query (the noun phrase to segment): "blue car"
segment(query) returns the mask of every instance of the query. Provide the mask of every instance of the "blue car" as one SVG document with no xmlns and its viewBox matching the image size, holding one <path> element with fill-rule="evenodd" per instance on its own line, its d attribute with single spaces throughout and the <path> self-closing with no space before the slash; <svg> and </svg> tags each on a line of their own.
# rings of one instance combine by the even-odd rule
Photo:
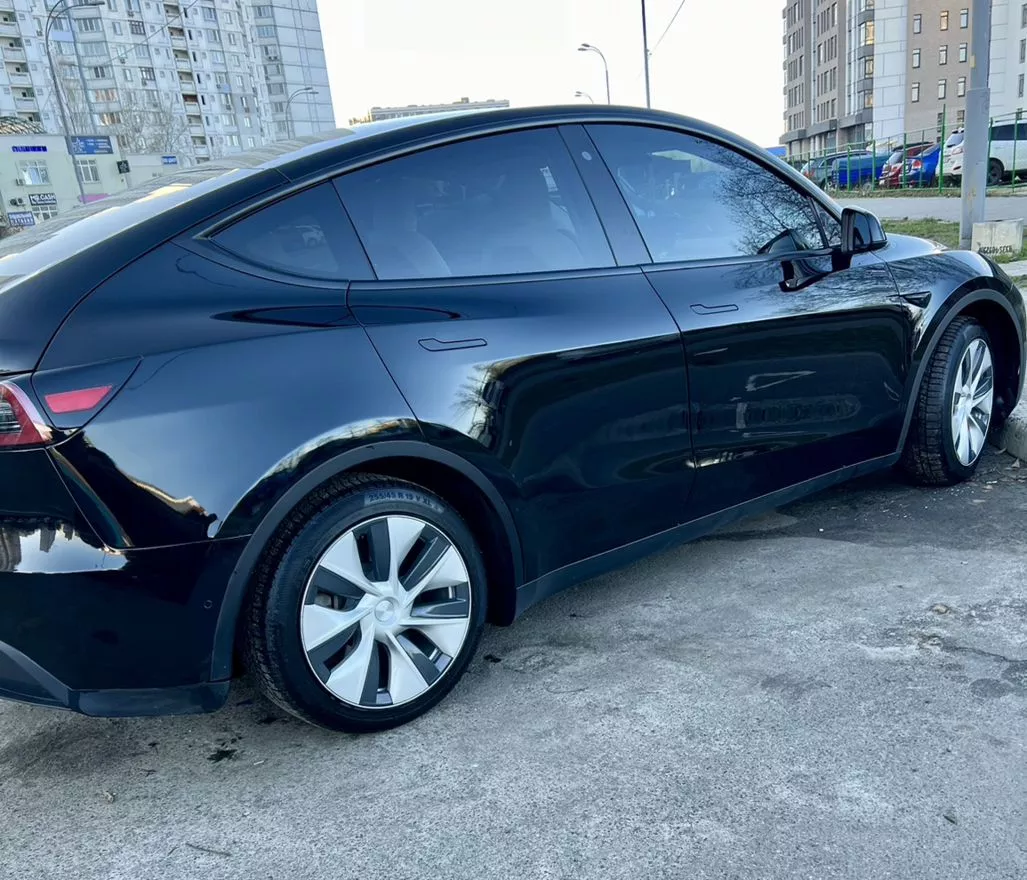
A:
<svg viewBox="0 0 1027 880">
<path fill-rule="evenodd" d="M 919 155 L 907 159 L 906 166 L 906 182 L 908 186 L 929 186 L 936 183 L 939 162 L 942 153 L 940 144 L 935 144 L 922 151 Z"/>
<path fill-rule="evenodd" d="M 829 174 L 829 184 L 835 188 L 848 190 L 863 188 L 870 188 L 875 180 L 879 177 L 891 154 L 872 154 L 868 152 L 861 152 L 841 157 L 833 161 Z"/>
</svg>

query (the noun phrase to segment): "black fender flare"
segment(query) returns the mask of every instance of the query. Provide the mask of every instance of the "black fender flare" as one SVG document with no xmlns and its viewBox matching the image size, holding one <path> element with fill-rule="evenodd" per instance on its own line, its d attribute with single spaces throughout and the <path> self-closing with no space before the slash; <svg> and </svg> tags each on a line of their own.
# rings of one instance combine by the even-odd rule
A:
<svg viewBox="0 0 1027 880">
<path fill-rule="evenodd" d="M 923 354 L 919 361 L 913 381 L 908 384 L 908 394 L 903 425 L 896 454 L 900 456 L 905 446 L 915 409 L 917 397 L 924 374 L 944 333 L 953 320 L 968 306 L 981 301 L 987 301 L 1001 306 L 1015 327 L 1020 343 L 1020 376 L 1022 382 L 1027 364 L 1027 348 L 1024 344 L 1024 328 L 1018 316 L 1007 299 L 990 287 L 974 289 L 955 299 L 950 303 L 923 348 Z"/>
<path fill-rule="evenodd" d="M 410 440 L 396 440 L 377 443 L 347 451 L 315 468 L 296 481 L 272 506 L 251 535 L 227 583 L 214 634 L 210 667 L 211 682 L 231 678 L 237 624 L 251 576 L 267 543 L 291 510 L 320 485 L 343 473 L 377 460 L 400 457 L 422 459 L 449 467 L 465 476 L 479 489 L 493 507 L 501 522 L 510 548 L 514 567 L 514 588 L 523 583 L 523 561 L 520 539 L 509 507 L 493 483 L 476 467 L 460 456 L 425 442 Z"/>
</svg>

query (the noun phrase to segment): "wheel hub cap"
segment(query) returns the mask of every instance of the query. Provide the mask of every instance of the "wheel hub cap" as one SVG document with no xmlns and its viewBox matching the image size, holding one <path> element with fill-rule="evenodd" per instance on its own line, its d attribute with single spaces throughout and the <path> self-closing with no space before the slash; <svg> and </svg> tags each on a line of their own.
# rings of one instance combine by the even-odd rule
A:
<svg viewBox="0 0 1027 880">
<path fill-rule="evenodd" d="M 994 372 L 992 358 L 988 346 L 982 338 L 971 340 L 961 357 L 954 386 L 951 410 L 951 428 L 953 447 L 956 457 L 962 465 L 969 466 L 975 462 L 982 452 L 990 424 L 994 398 Z"/>
<path fill-rule="evenodd" d="M 414 700 L 436 684 L 464 645 L 470 628 L 471 602 L 468 568 L 452 541 L 429 522 L 412 516 L 398 515 L 370 519 L 346 531 L 322 554 L 308 582 L 300 612 L 300 639 L 311 669 L 331 695 L 348 704 L 365 708 L 385 708 Z"/>
</svg>

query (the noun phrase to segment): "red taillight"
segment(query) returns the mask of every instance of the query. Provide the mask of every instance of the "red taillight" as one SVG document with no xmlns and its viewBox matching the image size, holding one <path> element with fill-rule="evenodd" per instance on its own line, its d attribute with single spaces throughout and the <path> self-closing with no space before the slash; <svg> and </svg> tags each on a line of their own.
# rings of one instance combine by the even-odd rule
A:
<svg viewBox="0 0 1027 880">
<path fill-rule="evenodd" d="M 913 171 L 917 171 L 921 170 L 922 166 L 922 162 L 919 160 L 914 160 L 911 166 Z"/>
<path fill-rule="evenodd" d="M 0 448 L 19 447 L 45 444 L 51 440 L 51 430 L 43 421 L 35 406 L 25 393 L 14 384 L 0 382 Z"/>
<path fill-rule="evenodd" d="M 45 403 L 50 412 L 56 415 L 91 411 L 99 406 L 112 390 L 111 384 L 92 388 L 44 395 Z"/>
</svg>

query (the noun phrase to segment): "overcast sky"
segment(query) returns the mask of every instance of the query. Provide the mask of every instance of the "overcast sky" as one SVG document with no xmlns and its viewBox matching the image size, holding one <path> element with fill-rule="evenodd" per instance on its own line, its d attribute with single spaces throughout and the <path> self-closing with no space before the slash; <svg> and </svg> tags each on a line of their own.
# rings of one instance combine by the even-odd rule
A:
<svg viewBox="0 0 1027 880">
<path fill-rule="evenodd" d="M 509 98 L 515 106 L 573 102 L 576 89 L 589 92 L 599 104 L 605 100 L 602 63 L 596 54 L 575 52 L 581 41 L 596 44 L 609 62 L 613 103 L 645 105 L 642 66 L 640 0 L 318 0 L 337 124 L 345 125 L 351 117 L 364 116 L 372 105 L 448 102 L 459 99 Z M 777 143 L 782 130 L 782 4 L 776 0 L 688 0 L 663 40 L 657 45 L 680 0 L 648 0 L 653 106 L 715 122 L 767 146 Z"/>
</svg>

